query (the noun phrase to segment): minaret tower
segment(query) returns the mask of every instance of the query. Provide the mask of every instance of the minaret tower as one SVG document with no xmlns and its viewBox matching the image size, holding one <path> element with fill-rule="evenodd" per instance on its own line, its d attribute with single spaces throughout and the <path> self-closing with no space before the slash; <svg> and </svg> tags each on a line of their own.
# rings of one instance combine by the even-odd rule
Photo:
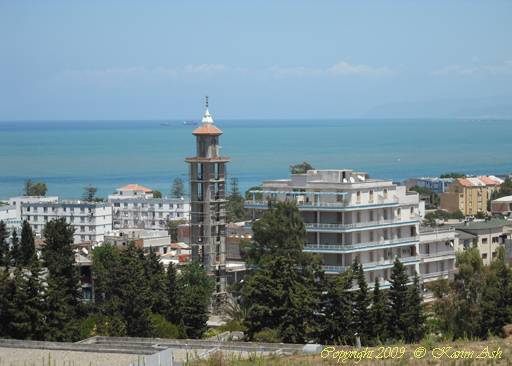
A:
<svg viewBox="0 0 512 366">
<path fill-rule="evenodd" d="M 226 292 L 226 266 L 225 262 L 226 246 L 226 200 L 225 196 L 226 166 L 230 159 L 220 156 L 219 136 L 223 133 L 220 129 L 216 127 L 208 109 L 208 97 L 206 97 L 206 110 L 201 125 L 192 132 L 196 139 L 196 156 L 185 159 L 189 165 L 190 197 L 191 203 L 190 226 L 191 243 L 193 247 L 193 257 L 202 261 L 208 273 L 216 278 L 216 288 L 215 292 L 218 297 Z"/>
</svg>

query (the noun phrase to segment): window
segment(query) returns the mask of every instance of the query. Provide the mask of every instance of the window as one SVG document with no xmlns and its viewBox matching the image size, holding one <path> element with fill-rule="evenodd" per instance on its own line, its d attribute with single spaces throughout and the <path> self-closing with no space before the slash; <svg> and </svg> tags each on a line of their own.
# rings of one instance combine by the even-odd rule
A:
<svg viewBox="0 0 512 366">
<path fill-rule="evenodd" d="M 359 231 L 356 235 L 356 237 L 357 243 L 361 243 L 361 234 Z"/>
<path fill-rule="evenodd" d="M 374 233 L 375 232 L 371 231 L 369 233 L 369 238 L 370 242 L 373 242 L 374 240 Z"/>
<path fill-rule="evenodd" d="M 369 213 L 369 219 L 370 221 L 374 221 L 374 214 L 373 210 L 370 210 Z"/>
<path fill-rule="evenodd" d="M 482 238 L 482 244 L 487 244 L 488 243 L 488 239 L 486 238 Z"/>
<path fill-rule="evenodd" d="M 487 259 L 487 253 L 483 253 L 482 255 L 482 259 L 485 259 L 483 260 Z"/>
<path fill-rule="evenodd" d="M 400 217 L 401 215 L 401 208 L 397 208 L 396 212 L 396 216 Z"/>
<path fill-rule="evenodd" d="M 384 188 L 383 193 L 384 198 L 387 198 L 388 196 L 388 191 L 389 190 L 385 189 Z"/>
<path fill-rule="evenodd" d="M 48 207 L 44 207 L 43 210 L 43 212 L 47 213 L 48 211 Z"/>
<path fill-rule="evenodd" d="M 411 207 L 410 210 L 410 214 L 413 215 L 414 213 L 414 207 Z"/>
<path fill-rule="evenodd" d="M 361 214 L 359 210 L 356 215 L 356 220 L 358 223 L 361 222 Z"/>
<path fill-rule="evenodd" d="M 374 198 L 374 192 L 375 191 L 371 190 L 369 192 L 369 202 L 373 202 Z"/>
<path fill-rule="evenodd" d="M 359 190 L 356 194 L 356 203 L 360 203 L 361 201 L 361 193 Z"/>
<path fill-rule="evenodd" d="M 85 208 L 81 207 L 83 208 L 80 208 L 80 212 L 83 213 L 85 212 Z"/>
</svg>

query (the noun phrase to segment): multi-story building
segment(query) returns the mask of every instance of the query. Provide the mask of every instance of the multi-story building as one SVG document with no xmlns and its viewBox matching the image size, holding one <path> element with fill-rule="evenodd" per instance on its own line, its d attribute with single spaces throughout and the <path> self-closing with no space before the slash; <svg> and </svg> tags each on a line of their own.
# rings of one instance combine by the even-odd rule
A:
<svg viewBox="0 0 512 366">
<path fill-rule="evenodd" d="M 304 251 L 321 255 L 325 272 L 329 274 L 339 273 L 349 268 L 356 258 L 363 266 L 367 281 L 372 285 L 377 278 L 383 287 L 389 286 L 389 280 L 394 260 L 397 256 L 405 266 L 408 274 L 412 276 L 415 270 L 419 273 L 421 264 L 419 227 L 420 221 L 419 198 L 417 192 L 407 192 L 405 186 L 399 186 L 388 180 L 370 178 L 367 173 L 355 172 L 351 170 L 310 170 L 303 174 L 292 174 L 291 179 L 263 181 L 262 190 L 252 191 L 253 199 L 245 202 L 245 207 L 260 210 L 268 209 L 268 200 L 289 200 L 295 202 L 304 219 L 307 235 Z"/>
<path fill-rule="evenodd" d="M 448 186 L 447 192 L 441 194 L 441 208 L 450 212 L 454 212 L 459 210 L 465 215 L 474 215 L 480 212 L 487 212 L 487 204 L 493 191 L 497 190 L 503 181 L 499 178 L 492 176 L 479 176 L 481 177 L 465 178 L 458 178 L 453 183 Z"/>
<path fill-rule="evenodd" d="M 423 283 L 441 279 L 449 279 L 454 272 L 457 242 L 457 233 L 453 227 L 420 227 L 420 246 L 419 252 L 421 259 L 419 270 Z"/>
<path fill-rule="evenodd" d="M 461 249 L 467 249 L 471 247 L 477 247 L 481 255 L 484 264 L 489 265 L 493 259 L 497 257 L 498 252 L 498 247 L 506 244 L 507 240 L 512 239 L 512 235 L 510 229 L 512 226 L 512 222 L 505 220 L 497 219 L 493 219 L 488 221 L 479 221 L 467 222 L 455 226 L 456 231 L 459 233 L 459 241 L 462 245 Z"/>
<path fill-rule="evenodd" d="M 167 222 L 173 220 L 189 220 L 190 204 L 182 198 L 154 198 L 151 189 L 135 184 L 130 184 L 123 187 L 118 188 L 116 193 L 107 197 L 113 208 L 113 225 L 114 229 L 139 229 L 166 230 Z"/>
<path fill-rule="evenodd" d="M 89 242 L 93 244 L 98 244 L 104 242 L 104 235 L 112 230 L 112 208 L 109 203 L 101 202 L 65 201 L 59 202 L 31 202 L 21 204 L 21 219 L 29 222 L 34 232 L 37 236 L 41 237 L 45 224 L 54 219 L 65 218 L 66 222 L 72 225 L 75 229 L 74 236 L 74 244 Z"/>
<path fill-rule="evenodd" d="M 407 188 L 411 188 L 416 186 L 429 189 L 434 192 L 439 194 L 445 192 L 449 184 L 450 184 L 455 180 L 452 178 L 426 177 L 421 177 L 419 178 L 412 178 L 405 181 Z"/>
</svg>

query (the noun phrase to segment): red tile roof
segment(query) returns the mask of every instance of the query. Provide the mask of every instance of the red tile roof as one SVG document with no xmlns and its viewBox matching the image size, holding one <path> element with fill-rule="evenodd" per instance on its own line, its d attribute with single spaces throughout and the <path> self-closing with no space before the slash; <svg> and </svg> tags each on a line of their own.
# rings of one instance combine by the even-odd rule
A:
<svg viewBox="0 0 512 366">
<path fill-rule="evenodd" d="M 211 123 L 203 123 L 202 125 L 197 128 L 193 131 L 193 135 L 221 135 L 223 132 L 221 130 Z"/>
<path fill-rule="evenodd" d="M 119 188 L 119 190 L 124 191 L 141 191 L 147 193 L 153 192 L 152 191 L 152 189 L 136 184 L 129 184 Z"/>
</svg>

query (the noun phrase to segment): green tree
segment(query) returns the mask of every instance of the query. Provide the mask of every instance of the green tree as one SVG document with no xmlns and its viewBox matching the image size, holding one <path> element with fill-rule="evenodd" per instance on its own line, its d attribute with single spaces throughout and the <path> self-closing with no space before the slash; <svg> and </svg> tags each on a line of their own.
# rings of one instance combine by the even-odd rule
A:
<svg viewBox="0 0 512 366">
<path fill-rule="evenodd" d="M 368 292 L 368 288 L 364 273 L 362 264 L 355 260 L 353 268 L 354 273 L 358 286 L 357 290 L 354 297 L 353 315 L 354 329 L 358 334 L 361 340 L 362 344 L 368 344 L 371 338 L 371 327 L 374 325 L 369 322 L 370 318 L 369 313 L 370 300 Z"/>
<path fill-rule="evenodd" d="M 4 338 L 8 338 L 12 337 L 12 325 L 14 318 L 14 314 L 16 310 L 13 300 L 15 295 L 16 288 L 14 280 L 10 276 L 9 271 L 0 267 L 0 337 Z"/>
<path fill-rule="evenodd" d="M 250 192 L 253 191 L 261 191 L 264 189 L 260 186 L 252 186 L 254 187 L 250 187 L 245 193 L 245 199 L 248 200 L 252 200 L 253 198 L 253 193 Z M 258 193 L 260 192 L 256 193 L 255 194 L 254 198 L 257 200 L 262 200 L 263 198 L 263 193 Z"/>
<path fill-rule="evenodd" d="M 353 279 L 353 274 L 351 269 L 348 270 L 327 281 L 326 286 L 326 290 L 323 296 L 323 308 L 325 313 L 324 326 L 320 335 L 320 339 L 323 344 L 353 344 L 354 340 L 353 313 L 353 299 L 354 295 L 351 291 Z"/>
<path fill-rule="evenodd" d="M 481 327 L 480 333 L 480 337 L 485 338 L 490 334 L 499 335 L 503 326 L 511 322 L 512 318 L 512 273 L 506 262 L 505 248 L 501 247 L 498 250 L 498 256 L 492 263 L 485 275 L 484 285 L 482 289 L 482 294 L 480 302 L 481 312 L 481 319 L 480 323 Z"/>
<path fill-rule="evenodd" d="M 4 222 L 0 220 L 0 267 L 7 266 L 9 265 L 9 245 L 7 239 L 8 241 L 8 234 L 6 226 Z"/>
<path fill-rule="evenodd" d="M 166 277 L 164 268 L 152 248 L 150 248 L 150 253 L 145 258 L 145 276 L 148 282 L 149 288 L 149 294 L 151 298 L 151 306 L 152 312 L 157 313 L 164 314 L 167 308 L 166 301 Z"/>
<path fill-rule="evenodd" d="M 141 249 L 136 248 L 131 242 L 127 248 L 120 253 L 120 260 L 119 265 L 115 267 L 113 275 L 115 279 L 111 292 L 112 306 L 116 307 L 112 315 L 119 314 L 124 320 L 126 324 L 127 336 L 148 337 L 153 334 L 152 324 L 150 319 L 152 299 L 149 293 L 149 284 L 146 276 L 144 255 Z"/>
<path fill-rule="evenodd" d="M 231 222 L 236 222 L 245 220 L 248 218 L 248 214 L 244 207 L 244 200 L 239 191 L 238 184 L 238 179 L 234 177 L 231 180 L 231 190 L 229 195 L 226 209 L 228 221 Z"/>
<path fill-rule="evenodd" d="M 88 202 L 92 202 L 95 200 L 95 196 L 97 192 L 97 188 L 96 187 L 88 186 L 84 188 L 83 199 L 84 201 Z"/>
<path fill-rule="evenodd" d="M 168 233 L 171 237 L 171 242 L 178 242 L 178 227 L 181 225 L 186 223 L 186 220 L 180 219 L 178 220 L 168 220 L 166 225 Z"/>
<path fill-rule="evenodd" d="M 204 268 L 195 261 L 184 266 L 177 282 L 179 309 L 181 310 L 182 322 L 187 337 L 196 339 L 201 337 L 207 328 L 206 324 L 208 319 L 208 308 L 214 288 L 213 280 L 207 274 Z"/>
<path fill-rule="evenodd" d="M 370 314 L 369 318 L 371 322 L 372 338 L 375 343 L 385 342 L 388 337 L 387 326 L 388 328 L 388 314 L 387 301 L 385 293 L 381 290 L 378 278 L 376 278 L 373 290 L 372 299 L 372 305 L 370 310 Z"/>
<path fill-rule="evenodd" d="M 420 341 L 424 335 L 425 325 L 425 318 L 422 307 L 422 298 L 418 274 L 415 271 L 413 283 L 409 288 L 408 286 L 406 302 L 406 310 L 404 314 L 405 328 L 405 340 L 411 343 Z"/>
<path fill-rule="evenodd" d="M 21 260 L 21 254 L 19 240 L 17 233 L 15 229 L 13 229 L 11 236 L 11 246 L 9 256 L 10 261 L 12 262 L 14 266 L 18 266 L 20 264 Z"/>
<path fill-rule="evenodd" d="M 251 246 L 247 251 L 248 261 L 257 263 L 269 257 L 281 256 L 300 260 L 303 256 L 303 249 L 306 232 L 304 223 L 301 215 L 296 205 L 292 202 L 278 202 L 275 206 L 266 211 L 260 219 L 253 224 L 253 242 Z"/>
<path fill-rule="evenodd" d="M 464 178 L 467 176 L 463 173 L 453 172 L 448 172 L 450 173 L 445 173 L 440 175 L 440 178 L 451 178 L 455 179 L 460 178 Z"/>
<path fill-rule="evenodd" d="M 24 190 L 24 195 L 27 196 L 45 196 L 47 192 L 47 186 L 45 183 L 39 182 L 34 183 L 31 179 L 29 179 L 25 181 Z"/>
<path fill-rule="evenodd" d="M 162 198 L 162 194 L 161 191 L 157 190 L 153 190 L 152 192 L 153 196 L 153 198 Z"/>
<path fill-rule="evenodd" d="M 36 258 L 36 254 L 34 240 L 34 236 L 33 232 L 29 223 L 25 220 L 22 225 L 21 239 L 20 250 L 20 264 L 23 266 L 27 266 L 31 264 Z"/>
<path fill-rule="evenodd" d="M 45 227 L 43 233 L 45 240 L 45 245 L 42 251 L 44 266 L 48 269 L 47 286 L 47 318 L 46 316 L 48 329 L 46 339 L 54 341 L 71 341 L 77 339 L 79 335 L 77 310 L 79 306 L 80 300 L 79 282 L 78 271 L 74 264 L 75 262 L 75 257 L 71 247 L 73 240 L 74 229 L 71 225 L 66 223 L 65 219 L 59 219 L 48 222 Z"/>
<path fill-rule="evenodd" d="M 174 324 L 181 324 L 181 309 L 179 309 L 178 294 L 178 284 L 177 271 L 175 267 L 172 262 L 168 266 L 167 270 L 166 283 L 166 292 L 165 296 L 167 308 L 165 314 L 167 320 Z"/>
<path fill-rule="evenodd" d="M 405 318 L 405 314 L 407 310 L 407 298 L 408 292 L 407 288 L 408 278 L 404 265 L 396 258 L 391 272 L 390 281 L 390 288 L 388 294 L 389 310 L 388 327 L 390 338 L 397 340 L 404 340 L 407 323 Z"/>
<path fill-rule="evenodd" d="M 171 196 L 174 198 L 182 198 L 184 195 L 184 183 L 182 179 L 178 177 L 176 177 L 173 182 L 171 190 Z"/>
<path fill-rule="evenodd" d="M 309 163 L 304 161 L 304 162 L 298 164 L 292 165 L 290 165 L 290 170 L 292 174 L 302 174 L 306 173 L 308 170 L 312 170 L 314 169 Z"/>
<path fill-rule="evenodd" d="M 14 310 L 11 322 L 12 337 L 20 339 L 43 340 L 46 333 L 45 316 L 46 308 L 44 295 L 45 289 L 41 279 L 42 274 L 40 265 L 38 260 L 32 260 L 29 270 L 16 269 L 14 278 L 15 288 L 15 293 L 13 297 L 13 308 Z"/>
</svg>

